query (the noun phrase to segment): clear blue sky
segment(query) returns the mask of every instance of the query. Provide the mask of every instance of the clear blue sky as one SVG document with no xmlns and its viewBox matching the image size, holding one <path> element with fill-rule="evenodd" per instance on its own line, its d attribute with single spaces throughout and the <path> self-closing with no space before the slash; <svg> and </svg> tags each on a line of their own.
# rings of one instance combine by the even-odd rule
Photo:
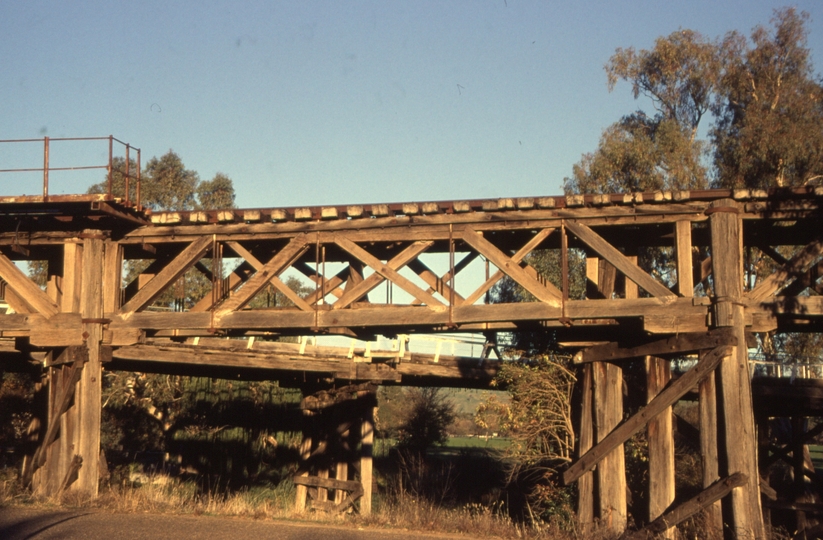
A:
<svg viewBox="0 0 823 540">
<path fill-rule="evenodd" d="M 687 27 L 714 38 L 734 28 L 748 35 L 754 25 L 768 24 L 774 8 L 785 4 L 773 1 L 640 1 L 562 2 L 509 0 L 441 1 L 189 1 L 0 1 L 1 139 L 113 135 L 142 149 L 144 161 L 172 149 L 206 181 L 219 171 L 233 178 L 240 207 L 340 204 L 359 202 L 458 199 L 557 194 L 581 154 L 595 148 L 603 128 L 637 107 L 624 83 L 608 94 L 603 66 L 617 47 L 649 48 L 656 37 Z M 791 4 L 811 13 L 809 44 L 818 73 L 823 71 L 823 1 L 807 0 Z M 52 192 L 77 193 L 103 177 L 97 171 L 52 182 Z M 0 194 L 36 193 L 39 187 L 21 187 L 19 179 L 0 174 Z M 0 170 L 21 156 L 0 152 Z"/>
</svg>

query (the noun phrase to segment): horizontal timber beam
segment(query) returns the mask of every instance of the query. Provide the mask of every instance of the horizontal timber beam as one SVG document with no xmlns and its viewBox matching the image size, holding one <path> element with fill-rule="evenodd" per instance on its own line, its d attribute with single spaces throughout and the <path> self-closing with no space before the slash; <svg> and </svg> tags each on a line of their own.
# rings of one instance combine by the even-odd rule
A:
<svg viewBox="0 0 823 540">
<path fill-rule="evenodd" d="M 737 341 L 728 328 L 722 328 L 708 333 L 700 333 L 682 334 L 669 338 L 630 348 L 620 348 L 616 342 L 589 348 L 576 353 L 573 360 L 576 364 L 599 361 L 608 361 L 635 358 L 646 356 L 660 356 L 670 354 L 676 354 L 714 348 L 723 345 L 735 346 Z"/>
</svg>

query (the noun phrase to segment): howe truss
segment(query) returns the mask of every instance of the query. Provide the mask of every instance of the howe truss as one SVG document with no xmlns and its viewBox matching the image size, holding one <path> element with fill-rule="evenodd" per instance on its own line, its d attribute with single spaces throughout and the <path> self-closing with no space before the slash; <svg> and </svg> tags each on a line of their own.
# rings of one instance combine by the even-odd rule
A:
<svg viewBox="0 0 823 540">
<path fill-rule="evenodd" d="M 173 213 L 156 214 L 143 226 L 105 214 L 113 225 L 101 229 L 89 213 L 74 209 L 74 220 L 56 216 L 51 227 L 45 217 L 28 229 L 10 213 L 3 218 L 9 227 L 0 238 L 0 273 L 7 301 L 16 313 L 0 318 L 3 336 L 28 337 L 35 346 L 82 345 L 83 325 L 71 287 L 85 239 L 94 236 L 104 239 L 104 277 L 100 293 L 104 298 L 104 343 L 114 346 L 132 345 L 147 336 L 244 334 L 264 331 L 284 334 L 339 333 L 357 336 L 414 331 L 480 331 L 551 328 L 573 340 L 591 340 L 597 331 L 621 335 L 627 326 L 650 333 L 671 334 L 706 331 L 714 325 L 713 298 L 702 294 L 711 288 L 711 255 L 707 219 L 713 211 L 735 211 L 743 221 L 744 247 L 750 257 L 770 258 L 778 270 L 735 299 L 746 306 L 747 325 L 754 331 L 770 331 L 781 325 L 808 327 L 822 311 L 820 188 L 764 193 L 717 191 L 655 195 L 552 198 L 552 205 L 498 203 L 494 209 L 479 205 L 439 204 L 430 212 L 378 205 L 354 218 L 320 209 Z M 608 265 L 617 286 L 609 298 L 575 295 L 569 284 L 584 257 Z M 201 272 L 212 290 L 180 311 L 158 311 L 153 305 L 162 294 L 173 294 L 185 272 Z M 514 303 L 487 303 L 488 292 L 506 276 L 526 293 L 530 301 Z M 668 248 L 668 271 L 650 273 L 637 263 L 644 248 Z M 49 283 L 44 292 L 12 260 L 48 260 Z M 121 290 L 122 261 L 130 259 L 147 260 L 148 266 Z M 555 253 L 553 271 L 547 279 L 533 265 L 531 255 L 544 250 Z M 259 295 L 272 286 L 290 305 L 260 307 Z M 299 295 L 286 285 L 286 276 L 297 274 L 312 286 Z M 96 229 L 73 230 L 70 224 L 96 225 Z M 711 203 L 728 197 L 728 209 Z"/>
</svg>

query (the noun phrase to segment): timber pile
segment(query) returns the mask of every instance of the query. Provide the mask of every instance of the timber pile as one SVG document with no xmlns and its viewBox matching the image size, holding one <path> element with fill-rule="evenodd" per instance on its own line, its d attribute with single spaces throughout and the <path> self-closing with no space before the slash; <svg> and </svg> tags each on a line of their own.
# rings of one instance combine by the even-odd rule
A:
<svg viewBox="0 0 823 540">
<path fill-rule="evenodd" d="M 371 512 L 372 482 L 372 459 L 374 435 L 374 411 L 377 404 L 376 395 L 377 387 L 373 382 L 327 390 L 322 390 L 305 397 L 301 403 L 301 408 L 309 421 L 301 445 L 301 467 L 292 479 L 297 486 L 295 508 L 299 513 L 307 508 L 307 498 L 312 509 L 339 513 L 347 510 L 362 498 L 359 510 L 364 516 Z"/>
</svg>

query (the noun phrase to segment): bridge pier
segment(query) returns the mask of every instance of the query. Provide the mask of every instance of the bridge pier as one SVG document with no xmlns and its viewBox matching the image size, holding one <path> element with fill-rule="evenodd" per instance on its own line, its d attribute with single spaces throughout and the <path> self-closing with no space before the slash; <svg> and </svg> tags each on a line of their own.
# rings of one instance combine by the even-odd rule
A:
<svg viewBox="0 0 823 540">
<path fill-rule="evenodd" d="M 83 345 L 51 349 L 46 356 L 47 403 L 44 418 L 37 422 L 42 426 L 38 440 L 39 445 L 34 454 L 25 464 L 23 477 L 32 484 L 34 492 L 42 496 L 58 496 L 66 491 L 73 491 L 91 498 L 97 497 L 99 481 L 102 372 L 102 354 L 104 302 L 103 288 L 109 290 L 109 301 L 114 290 L 119 290 L 119 272 L 104 275 L 105 245 L 114 246 L 113 251 L 117 251 L 117 244 L 106 242 L 101 230 L 84 230 L 78 237 L 65 243 L 62 252 L 62 262 L 58 256 L 49 261 L 47 294 L 63 313 L 81 313 Z"/>
<path fill-rule="evenodd" d="M 293 479 L 296 486 L 295 511 L 302 512 L 309 507 L 317 510 L 340 512 L 345 511 L 359 499 L 361 516 L 371 514 L 372 484 L 372 461 L 374 432 L 374 411 L 376 407 L 376 384 L 366 383 L 316 393 L 305 397 L 301 404 L 304 414 L 304 434 L 300 449 L 301 465 Z M 329 490 L 333 495 L 329 500 Z"/>
<path fill-rule="evenodd" d="M 714 326 L 718 328 L 730 328 L 736 341 L 732 354 L 721 362 L 718 372 L 719 419 L 722 425 L 721 464 L 725 464 L 725 476 L 740 472 L 746 475 L 746 484 L 732 490 L 730 514 L 724 521 L 731 526 L 738 537 L 765 538 L 760 499 L 755 427 L 753 409 L 747 345 L 745 330 L 746 326 L 743 299 L 743 247 L 742 224 L 737 203 L 731 199 L 720 199 L 712 203 L 709 223 L 711 234 L 712 271 L 715 297 Z"/>
</svg>

